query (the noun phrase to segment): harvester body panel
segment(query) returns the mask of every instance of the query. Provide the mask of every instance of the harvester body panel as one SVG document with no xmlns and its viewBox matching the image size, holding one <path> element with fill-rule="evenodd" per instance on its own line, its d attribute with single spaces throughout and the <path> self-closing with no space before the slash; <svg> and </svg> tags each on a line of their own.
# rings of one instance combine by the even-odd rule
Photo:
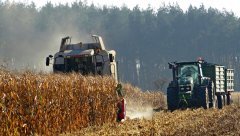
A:
<svg viewBox="0 0 240 136">
<path fill-rule="evenodd" d="M 117 84 L 118 82 L 117 64 L 116 61 L 116 52 L 113 50 L 109 50 L 111 51 L 106 50 L 105 46 L 101 37 L 96 35 L 92 35 L 92 37 L 94 41 L 93 43 L 83 43 L 81 42 L 74 44 L 71 43 L 71 39 L 69 36 L 62 39 L 60 46 L 59 52 L 56 53 L 53 58 L 53 71 L 56 72 L 78 72 L 82 74 L 83 75 L 105 75 L 112 76 L 115 80 Z M 46 59 L 49 60 L 49 57 Z"/>
</svg>

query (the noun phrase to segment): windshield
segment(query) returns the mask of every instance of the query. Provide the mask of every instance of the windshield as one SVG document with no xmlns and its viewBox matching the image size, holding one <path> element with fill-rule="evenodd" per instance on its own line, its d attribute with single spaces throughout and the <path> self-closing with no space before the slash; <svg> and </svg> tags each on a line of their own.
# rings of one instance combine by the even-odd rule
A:
<svg viewBox="0 0 240 136">
<path fill-rule="evenodd" d="M 189 65 L 180 65 L 178 69 L 178 75 L 180 84 L 191 84 L 192 82 L 195 83 L 198 81 L 198 66 L 193 64 Z"/>
<path fill-rule="evenodd" d="M 74 72 L 79 72 L 84 75 L 92 73 L 93 75 L 94 71 L 95 71 L 92 57 L 91 56 L 89 57 L 82 57 L 74 58 L 76 57 L 71 58 L 67 58 L 66 61 L 67 72 L 76 71 Z"/>
</svg>

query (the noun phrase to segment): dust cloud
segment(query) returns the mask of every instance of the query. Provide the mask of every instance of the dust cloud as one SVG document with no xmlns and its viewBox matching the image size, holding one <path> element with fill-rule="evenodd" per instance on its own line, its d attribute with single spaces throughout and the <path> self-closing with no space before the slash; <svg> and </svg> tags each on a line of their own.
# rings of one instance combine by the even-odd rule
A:
<svg viewBox="0 0 240 136">
<path fill-rule="evenodd" d="M 90 34 L 85 31 L 83 31 L 77 22 L 77 18 L 72 14 L 68 16 L 60 17 L 58 21 L 54 20 L 53 22 L 53 17 L 45 18 L 48 16 L 42 17 L 43 12 L 47 12 L 43 10 L 31 10 L 26 7 L 24 8 L 20 8 L 16 5 L 10 3 L 8 4 L 5 3 L 5 7 L 2 7 L 4 15 L 1 19 L 0 27 L 5 27 L 0 30 L 5 30 L 0 35 L 2 40 L 0 42 L 0 66 L 5 67 L 12 70 L 23 70 L 27 69 L 39 71 L 51 71 L 53 67 L 45 67 L 45 59 L 49 54 L 53 55 L 59 51 L 60 43 L 62 37 L 69 36 L 73 38 L 73 42 L 81 42 L 89 41 Z M 52 15 L 48 12 L 49 16 Z"/>
<path fill-rule="evenodd" d="M 126 112 L 126 116 L 130 119 L 134 119 L 138 118 L 139 119 L 144 119 L 151 120 L 153 115 L 153 108 L 151 106 L 137 107 L 131 106 L 127 106 Z"/>
</svg>

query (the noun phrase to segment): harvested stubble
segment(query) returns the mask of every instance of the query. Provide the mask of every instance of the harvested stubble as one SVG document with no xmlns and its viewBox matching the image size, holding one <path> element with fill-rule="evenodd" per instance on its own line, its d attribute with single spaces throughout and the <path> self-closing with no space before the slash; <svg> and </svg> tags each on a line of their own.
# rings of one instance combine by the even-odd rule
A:
<svg viewBox="0 0 240 136">
<path fill-rule="evenodd" d="M 18 74 L 5 71 L 0 71 L 0 135 L 20 135 L 22 134 L 27 135 L 31 134 L 48 135 L 56 134 L 74 131 L 92 125 L 100 125 L 104 123 L 115 121 L 116 117 L 116 109 L 117 95 L 115 91 L 115 83 L 113 79 L 109 77 L 86 77 L 76 74 L 72 74 L 68 75 L 64 74 L 37 74 L 29 72 Z"/>
<path fill-rule="evenodd" d="M 240 106 L 240 92 L 236 91 L 232 93 L 231 92 L 232 99 L 234 104 Z"/>
<path fill-rule="evenodd" d="M 234 106 L 227 106 L 222 109 L 209 109 L 207 110 L 203 109 L 183 110 L 179 110 L 172 112 L 159 112 L 155 113 L 153 120 L 137 119 L 132 120 L 128 120 L 121 124 L 106 124 L 102 126 L 96 127 L 91 127 L 85 128 L 79 131 L 68 135 L 79 135 L 94 136 L 98 135 L 115 136 L 127 136 L 131 135 L 138 136 L 150 136 L 148 135 L 157 136 L 192 136 L 190 135 L 199 136 L 204 136 L 209 135 L 214 136 L 227 135 L 231 136 L 236 135 L 240 135 L 240 107 L 232 105 Z"/>
</svg>

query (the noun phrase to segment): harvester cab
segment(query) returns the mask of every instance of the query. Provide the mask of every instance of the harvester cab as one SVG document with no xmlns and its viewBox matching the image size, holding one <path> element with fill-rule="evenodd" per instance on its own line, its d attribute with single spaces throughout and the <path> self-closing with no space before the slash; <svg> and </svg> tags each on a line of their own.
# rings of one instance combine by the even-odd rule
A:
<svg viewBox="0 0 240 136">
<path fill-rule="evenodd" d="M 181 108 L 194 107 L 198 107 L 209 108 L 217 106 L 221 109 L 224 104 L 231 104 L 231 97 L 230 95 L 233 90 L 233 69 L 227 69 L 223 66 L 215 64 L 208 63 L 202 60 L 194 62 L 182 62 L 176 63 L 178 62 L 169 63 L 169 68 L 172 69 L 173 79 L 170 83 L 167 89 L 167 101 L 169 110 L 173 110 Z"/>
</svg>

